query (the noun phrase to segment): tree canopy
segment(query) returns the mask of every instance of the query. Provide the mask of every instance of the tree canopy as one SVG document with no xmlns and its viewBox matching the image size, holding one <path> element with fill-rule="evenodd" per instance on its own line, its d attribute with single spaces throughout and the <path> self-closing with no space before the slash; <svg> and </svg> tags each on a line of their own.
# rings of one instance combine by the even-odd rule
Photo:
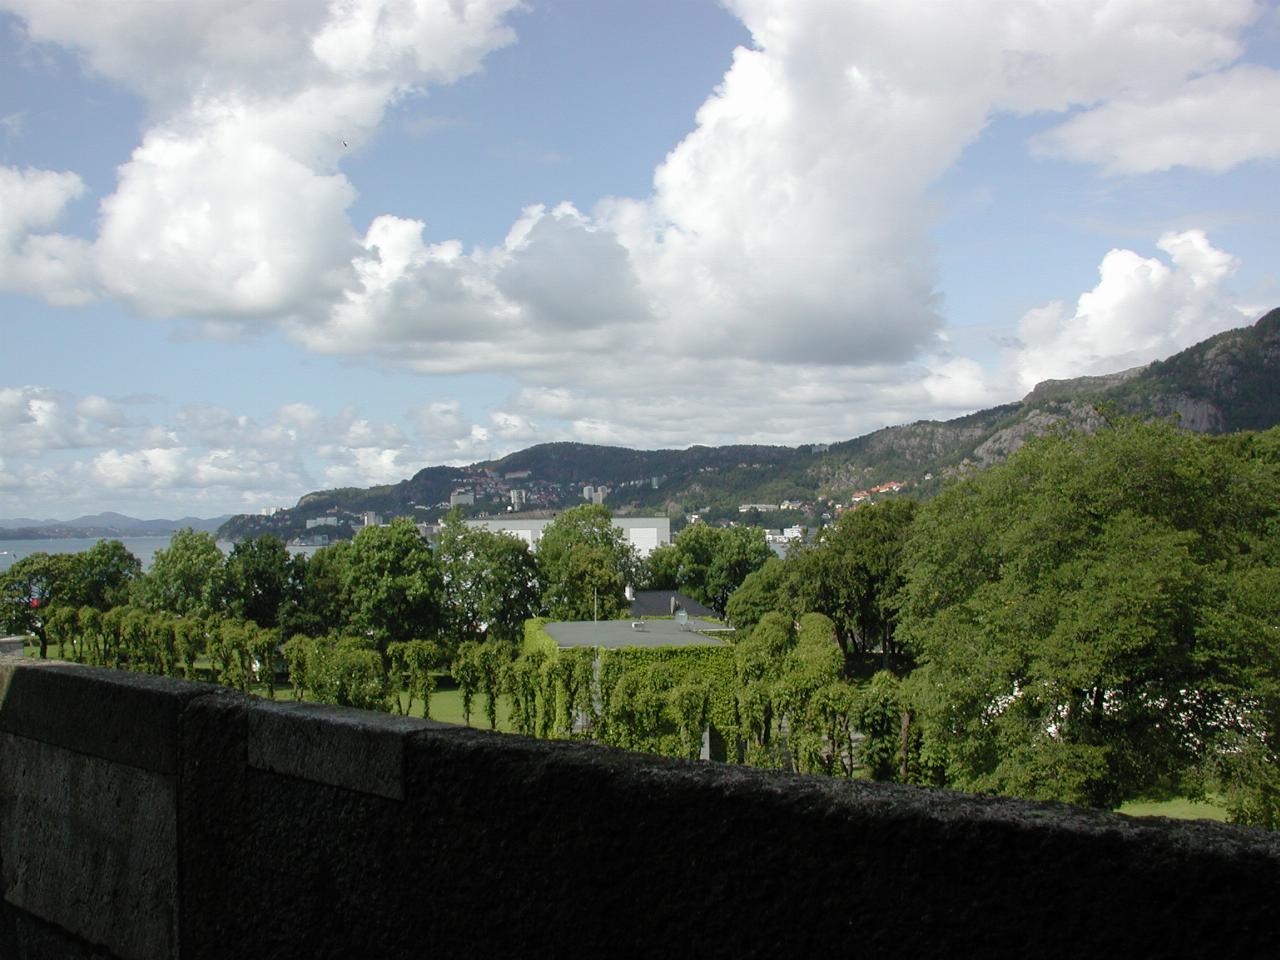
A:
<svg viewBox="0 0 1280 960">
<path fill-rule="evenodd" d="M 763 531 L 757 527 L 715 527 L 698 522 L 687 527 L 676 537 L 677 585 L 695 599 L 716 611 L 718 616 L 724 617 L 729 599 L 747 576 L 762 567 L 772 556 Z"/>
<path fill-rule="evenodd" d="M 219 608 L 225 559 L 212 534 L 187 528 L 173 533 L 168 547 L 155 552 L 150 570 L 137 582 L 136 595 L 138 602 L 147 609 L 185 616 L 211 613 Z"/>
<path fill-rule="evenodd" d="M 906 549 L 906 573 L 899 639 L 919 661 L 927 696 L 919 717 L 936 748 L 945 782 L 961 788 L 1111 807 L 1174 780 L 1193 782 L 1193 772 L 1237 749 L 1242 736 L 1260 750 L 1278 733 L 1265 694 L 1274 682 L 1277 650 L 1254 639 L 1267 610 L 1259 588 L 1275 568 L 1258 568 L 1273 548 L 1280 479 L 1275 463 L 1253 455 L 1248 445 L 1190 434 L 1171 425 L 1123 422 L 1092 437 L 1056 436 L 1034 441 L 1007 462 L 955 485 L 921 509 Z M 1246 649 L 1258 658 L 1245 664 Z"/>
<path fill-rule="evenodd" d="M 500 640 L 514 648 L 523 634 L 523 623 L 537 612 L 539 601 L 538 567 L 535 558 L 525 542 L 509 535 L 466 526 L 457 512 L 451 512 L 441 530 L 436 552 L 442 575 L 447 644 L 450 651 L 463 641 Z"/>
<path fill-rule="evenodd" d="M 549 618 L 561 620 L 613 619 L 629 609 L 624 589 L 638 581 L 639 565 L 635 551 L 621 531 L 613 526 L 611 513 L 602 505 L 584 504 L 561 513 L 544 528 L 537 550 L 537 560 L 542 573 L 542 605 Z"/>
<path fill-rule="evenodd" d="M 435 638 L 443 622 L 441 605 L 442 587 L 439 568 L 429 546 L 410 519 L 400 517 L 387 525 L 365 528 L 353 539 L 342 575 L 343 594 L 349 607 L 348 623 L 359 635 L 371 638 L 384 656 L 389 643 Z"/>
</svg>

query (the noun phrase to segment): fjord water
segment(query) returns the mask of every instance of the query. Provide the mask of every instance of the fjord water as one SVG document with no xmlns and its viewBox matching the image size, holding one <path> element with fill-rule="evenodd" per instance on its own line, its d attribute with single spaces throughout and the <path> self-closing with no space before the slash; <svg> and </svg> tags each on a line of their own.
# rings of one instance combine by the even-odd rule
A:
<svg viewBox="0 0 1280 960">
<path fill-rule="evenodd" d="M 128 551 L 140 559 L 144 570 L 149 568 L 156 551 L 169 547 L 170 535 L 147 537 L 42 539 L 0 540 L 0 572 L 7 570 L 18 560 L 35 552 L 56 553 L 74 553 L 89 550 L 100 539 L 119 539 Z M 218 541 L 218 545 L 224 554 L 229 553 L 233 545 L 230 541 Z"/>
</svg>

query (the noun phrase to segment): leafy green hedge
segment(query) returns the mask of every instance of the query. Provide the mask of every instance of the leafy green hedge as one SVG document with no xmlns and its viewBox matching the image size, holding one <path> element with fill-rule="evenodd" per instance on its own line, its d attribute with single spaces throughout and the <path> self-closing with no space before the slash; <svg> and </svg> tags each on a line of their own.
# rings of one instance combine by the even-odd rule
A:
<svg viewBox="0 0 1280 960">
<path fill-rule="evenodd" d="M 521 656 L 512 667 L 510 687 L 516 724 L 522 732 L 539 736 L 583 737 L 631 749 L 667 755 L 697 758 L 701 747 L 703 730 L 709 723 L 728 738 L 736 737 L 738 724 L 733 648 L 727 645 L 607 649 L 596 647 L 559 648 L 545 629 L 545 619 L 526 620 Z"/>
</svg>

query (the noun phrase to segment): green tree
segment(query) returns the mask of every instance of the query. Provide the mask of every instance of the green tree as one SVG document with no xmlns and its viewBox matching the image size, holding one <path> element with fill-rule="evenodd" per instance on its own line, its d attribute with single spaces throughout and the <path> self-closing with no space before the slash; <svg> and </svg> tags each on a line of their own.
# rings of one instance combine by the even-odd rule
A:
<svg viewBox="0 0 1280 960">
<path fill-rule="evenodd" d="M 443 587 L 443 613 L 446 625 L 444 633 L 450 646 L 466 640 L 496 639 L 514 647 L 522 635 L 524 622 L 535 614 L 539 599 L 537 562 L 524 542 L 509 535 L 468 527 L 456 510 L 451 512 L 442 528 L 436 551 Z"/>
<path fill-rule="evenodd" d="M 564 511 L 544 528 L 537 550 L 543 606 L 549 618 L 561 620 L 611 619 L 622 615 L 630 608 L 625 594 L 626 585 L 637 583 L 638 563 L 635 552 L 620 530 L 613 526 L 610 512 L 601 505 L 587 504 Z"/>
<path fill-rule="evenodd" d="M 1232 820 L 1273 830 L 1280 829 L 1280 684 L 1280 567 L 1256 562 L 1234 572 L 1220 584 L 1220 592 L 1208 608 L 1200 641 L 1211 650 L 1219 651 L 1217 670 L 1200 692 L 1218 707 L 1216 717 L 1202 733 L 1211 746 L 1205 753 L 1200 784 L 1212 787 L 1224 799 Z"/>
<path fill-rule="evenodd" d="M 45 619 L 44 628 L 49 643 L 58 646 L 58 655 L 63 659 L 78 660 L 79 612 L 74 606 L 58 605 L 52 609 Z"/>
<path fill-rule="evenodd" d="M 440 573 L 430 548 L 410 519 L 400 517 L 387 526 L 365 528 L 354 538 L 343 577 L 343 591 L 350 610 L 349 624 L 358 633 L 371 639 L 374 647 L 385 659 L 388 643 L 436 637 L 442 624 Z"/>
<path fill-rule="evenodd" d="M 1249 564 L 1274 523 L 1280 496 L 1280 473 L 1273 464 L 1241 453 L 1248 446 L 1189 434 L 1170 425 L 1122 422 L 1092 437 L 1056 436 L 1032 442 L 1006 463 L 949 488 L 920 510 L 907 545 L 900 634 L 922 665 L 916 688 L 930 691 L 917 719 L 948 783 L 960 788 L 1110 807 L 1188 775 L 1220 752 L 1214 741 L 1226 709 L 1258 700 L 1257 675 L 1226 669 L 1240 654 L 1230 626 L 1213 631 L 1210 613 L 1226 592 L 1222 580 Z M 1267 724 L 1266 711 L 1243 710 L 1255 723 Z"/>
<path fill-rule="evenodd" d="M 749 632 L 767 613 L 786 610 L 791 606 L 790 571 L 786 561 L 773 556 L 762 567 L 748 575 L 726 604 L 726 616 L 735 629 L 744 633 Z"/>
<path fill-rule="evenodd" d="M 825 528 L 815 543 L 789 556 L 788 602 L 793 612 L 819 612 L 830 618 L 836 629 L 835 635 L 850 667 L 878 653 L 882 669 L 905 669 L 896 644 L 897 597 L 903 581 L 902 554 L 917 508 L 916 502 L 902 498 L 845 512 L 835 525 Z"/>
<path fill-rule="evenodd" d="M 148 610 L 168 612 L 179 616 L 206 615 L 220 610 L 225 559 L 212 534 L 187 528 L 173 534 L 167 548 L 156 551 L 150 570 L 136 582 L 135 594 L 138 603 Z"/>
<path fill-rule="evenodd" d="M 450 673 L 461 692 L 464 724 L 469 726 L 472 707 L 475 695 L 483 680 L 483 672 L 480 663 L 480 644 L 473 641 L 464 641 L 457 649 L 452 661 Z"/>
<path fill-rule="evenodd" d="M 687 526 L 676 539 L 675 545 L 679 561 L 677 580 L 680 588 L 695 599 L 713 609 L 719 617 L 724 617 L 730 597 L 749 575 L 763 567 L 773 555 L 765 539 L 763 530 L 757 527 L 714 527 L 700 523 Z"/>
<path fill-rule="evenodd" d="M 779 685 L 786 657 L 795 643 L 790 617 L 776 612 L 765 615 L 748 636 L 734 644 L 740 731 L 745 741 L 747 761 L 773 766 L 777 765 L 770 756 L 773 739 L 775 717 L 779 704 Z"/>
<path fill-rule="evenodd" d="M 128 603 L 132 584 L 141 576 L 142 562 L 126 549 L 120 540 L 99 540 L 94 546 L 80 554 L 74 581 L 74 603 L 78 606 L 87 605 L 103 611 Z"/>
<path fill-rule="evenodd" d="M 289 635 L 300 634 L 314 637 L 343 634 L 349 631 L 352 607 L 348 597 L 348 572 L 354 552 L 353 541 L 340 541 L 317 551 L 303 563 L 300 578 L 300 593 L 296 609 L 291 609 L 287 615 Z"/>
<path fill-rule="evenodd" d="M 650 590 L 679 590 L 679 577 L 680 553 L 675 544 L 659 544 L 641 563 L 640 582 L 643 589 Z"/>
<path fill-rule="evenodd" d="M 48 639 L 45 629 L 46 618 L 59 604 L 75 606 L 76 584 L 79 573 L 79 556 L 75 554 L 50 554 L 39 552 L 21 558 L 0 576 L 0 629 L 13 634 L 31 634 L 37 639 L 42 659 L 48 655 Z"/>
<path fill-rule="evenodd" d="M 298 570 L 285 544 L 272 534 L 262 534 L 237 542 L 227 557 L 222 582 L 223 604 L 228 613 L 234 617 L 251 621 L 263 628 L 278 627 L 281 605 L 295 600 L 300 586 L 297 577 Z"/>
<path fill-rule="evenodd" d="M 512 661 L 513 646 L 498 640 L 489 640 L 476 647 L 474 653 L 476 665 L 479 675 L 478 687 L 485 697 L 485 714 L 492 730 L 497 728 L 498 698 L 504 686 L 506 671 Z"/>
<path fill-rule="evenodd" d="M 436 685 L 434 670 L 442 660 L 442 650 L 436 642 L 422 640 L 392 643 L 388 650 L 397 684 L 404 687 L 406 698 L 403 711 L 406 715 L 412 713 L 414 699 L 421 699 L 423 706 L 423 718 L 430 718 L 430 699 Z"/>
</svg>

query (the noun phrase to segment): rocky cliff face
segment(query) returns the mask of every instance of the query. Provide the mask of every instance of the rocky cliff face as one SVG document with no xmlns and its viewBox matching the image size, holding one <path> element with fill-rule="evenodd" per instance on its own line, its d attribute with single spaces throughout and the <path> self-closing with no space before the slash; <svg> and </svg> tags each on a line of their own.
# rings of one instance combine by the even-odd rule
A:
<svg viewBox="0 0 1280 960">
<path fill-rule="evenodd" d="M 993 433 L 975 447 L 971 458 L 978 466 L 985 467 L 1005 459 L 1033 437 L 1044 435 L 1055 429 L 1067 429 L 1087 433 L 1093 433 L 1102 427 L 1105 421 L 1093 404 L 1082 399 L 1063 403 L 1055 402 L 1043 408 L 1031 408 L 1016 422 Z"/>
</svg>

